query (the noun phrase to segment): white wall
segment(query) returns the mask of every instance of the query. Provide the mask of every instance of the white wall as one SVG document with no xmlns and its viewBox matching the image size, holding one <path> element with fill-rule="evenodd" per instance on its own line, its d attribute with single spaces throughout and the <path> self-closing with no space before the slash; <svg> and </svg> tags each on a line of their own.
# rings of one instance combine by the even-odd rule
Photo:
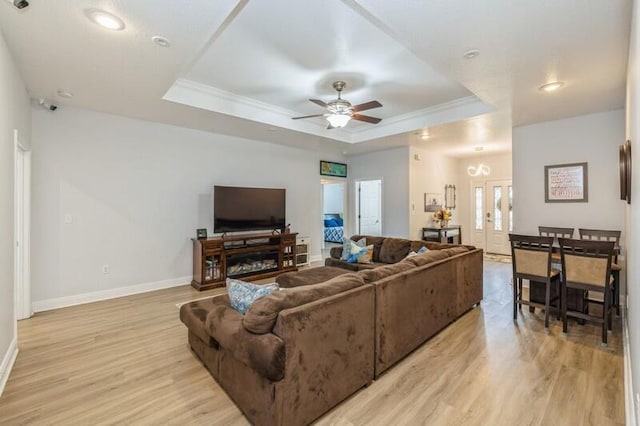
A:
<svg viewBox="0 0 640 426">
<path fill-rule="evenodd" d="M 349 186 L 347 190 L 348 195 L 349 229 L 356 233 L 354 214 L 355 210 L 355 180 L 382 179 L 382 235 L 408 238 L 410 233 L 409 226 L 409 147 L 392 149 L 363 154 L 349 157 Z"/>
<path fill-rule="evenodd" d="M 324 197 L 323 209 L 323 213 L 344 213 L 344 195 L 345 183 L 327 183 L 323 185 Z"/>
<path fill-rule="evenodd" d="M 631 205 L 626 205 L 626 226 L 627 232 L 626 245 L 627 261 L 626 265 L 628 286 L 627 291 L 627 318 L 629 337 L 628 345 L 631 354 L 624 354 L 628 362 L 625 366 L 625 372 L 630 367 L 634 389 L 625 389 L 627 396 L 627 413 L 633 413 L 635 407 L 636 419 L 640 421 L 640 407 L 638 403 L 640 399 L 640 291 L 637 287 L 640 282 L 640 266 L 638 253 L 640 253 L 640 181 L 637 177 L 640 166 L 640 71 L 637 64 L 640 57 L 640 6 L 636 0 L 633 7 L 633 12 L 627 80 L 626 135 L 632 145 L 632 183 Z M 625 387 L 629 385 L 629 380 L 625 379 Z M 632 406 L 634 400 L 636 407 Z"/>
<path fill-rule="evenodd" d="M 518 233 L 537 234 L 539 225 L 547 226 L 570 227 L 579 228 L 612 229 L 622 230 L 624 239 L 624 204 L 619 198 L 619 186 L 618 147 L 624 140 L 624 110 L 616 110 L 513 128 L 513 147 L 514 231 Z M 588 162 L 588 203 L 545 203 L 544 180 L 544 166 L 547 165 Z"/>
<path fill-rule="evenodd" d="M 432 212 L 424 212 L 424 193 L 441 193 L 440 199 L 444 203 L 444 189 L 445 185 L 451 184 L 456 186 L 456 209 L 452 210 L 452 224 L 460 224 L 460 213 L 465 207 L 460 203 L 461 199 L 458 192 L 460 184 L 458 173 L 458 164 L 460 160 L 435 153 L 427 148 L 411 147 L 409 151 L 410 199 L 410 239 L 422 239 L 422 228 L 433 224 Z M 416 156 L 421 159 L 416 160 Z"/>
<path fill-rule="evenodd" d="M 10 54 L 3 36 L 0 31 L 0 202 L 2 206 L 0 210 L 0 362 L 0 393 L 2 392 L 4 381 L 8 375 L 9 365 L 14 354 L 16 341 L 14 311 L 14 181 L 14 129 L 18 129 L 21 142 L 27 149 L 30 144 L 31 116 L 30 101 L 23 82 Z"/>
<path fill-rule="evenodd" d="M 494 180 L 508 180 L 512 179 L 512 153 L 492 155 L 482 155 L 459 159 L 458 180 L 460 184 L 457 188 L 458 200 L 459 209 L 457 207 L 458 220 L 462 227 L 462 239 L 465 244 L 473 244 L 471 237 L 472 222 L 471 207 L 471 181 L 478 182 Z M 470 177 L 466 169 L 470 166 L 477 167 L 480 162 L 488 166 L 491 170 L 489 176 Z"/>
<path fill-rule="evenodd" d="M 192 276 L 192 242 L 197 228 L 206 228 L 212 233 L 212 189 L 215 184 L 260 187 L 282 187 L 287 189 L 287 221 L 292 223 L 292 231 L 312 237 L 311 256 L 320 255 L 322 214 L 321 209 L 321 187 L 318 169 L 319 153 L 210 133 L 83 110 L 62 108 L 53 113 L 37 108 L 33 112 L 33 158 L 32 295 L 35 302 L 135 285 Z M 110 264 L 110 274 L 103 274 L 102 265 Z M 340 161 L 344 159 L 322 155 L 322 159 Z M 72 224 L 65 224 L 65 215 L 72 215 Z"/>
</svg>

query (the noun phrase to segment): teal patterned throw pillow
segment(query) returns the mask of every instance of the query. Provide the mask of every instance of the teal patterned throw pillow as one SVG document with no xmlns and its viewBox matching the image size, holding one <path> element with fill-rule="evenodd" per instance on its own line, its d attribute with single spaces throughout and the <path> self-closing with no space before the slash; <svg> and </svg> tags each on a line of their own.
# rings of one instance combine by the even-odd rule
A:
<svg viewBox="0 0 640 426">
<path fill-rule="evenodd" d="M 244 315 L 253 302 L 258 299 L 279 290 L 278 284 L 274 283 L 266 285 L 258 285 L 235 279 L 227 278 L 226 283 L 231 306 L 240 313 Z"/>
</svg>

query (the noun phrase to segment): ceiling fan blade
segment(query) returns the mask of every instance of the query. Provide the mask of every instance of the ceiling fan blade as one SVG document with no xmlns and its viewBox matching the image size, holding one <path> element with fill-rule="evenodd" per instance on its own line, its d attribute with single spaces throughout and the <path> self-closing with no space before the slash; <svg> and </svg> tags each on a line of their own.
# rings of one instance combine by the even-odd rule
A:
<svg viewBox="0 0 640 426">
<path fill-rule="evenodd" d="M 310 99 L 308 100 L 324 108 L 326 108 L 328 106 L 324 101 L 316 99 Z"/>
<path fill-rule="evenodd" d="M 357 114 L 352 115 L 352 119 L 369 123 L 376 124 L 383 120 L 382 119 L 374 117 L 363 115 Z"/>
<path fill-rule="evenodd" d="M 325 115 L 323 114 L 317 114 L 313 115 L 303 116 L 297 117 L 293 117 L 291 118 L 295 120 L 298 119 L 302 119 L 315 117 L 319 117 Z"/>
<path fill-rule="evenodd" d="M 375 100 L 373 101 L 372 101 L 357 105 L 353 107 L 353 111 L 356 112 L 363 111 L 375 108 L 382 107 L 382 104 L 376 100 Z"/>
</svg>

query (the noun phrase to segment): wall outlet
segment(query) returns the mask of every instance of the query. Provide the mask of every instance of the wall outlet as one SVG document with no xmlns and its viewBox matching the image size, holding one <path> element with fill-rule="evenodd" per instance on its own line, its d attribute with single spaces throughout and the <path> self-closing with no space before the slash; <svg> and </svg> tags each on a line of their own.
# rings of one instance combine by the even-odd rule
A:
<svg viewBox="0 0 640 426">
<path fill-rule="evenodd" d="M 109 274 L 110 272 L 110 266 L 108 265 L 103 265 L 102 268 L 103 274 Z"/>
<path fill-rule="evenodd" d="M 72 224 L 73 222 L 73 216 L 70 214 L 65 214 L 64 217 L 64 223 L 67 224 Z"/>
</svg>

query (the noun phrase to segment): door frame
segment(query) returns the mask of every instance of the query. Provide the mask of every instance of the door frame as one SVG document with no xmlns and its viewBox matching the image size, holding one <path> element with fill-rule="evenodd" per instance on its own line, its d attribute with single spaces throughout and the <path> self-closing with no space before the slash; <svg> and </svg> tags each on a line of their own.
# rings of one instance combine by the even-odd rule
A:
<svg viewBox="0 0 640 426">
<path fill-rule="evenodd" d="M 337 183 L 342 184 L 343 188 L 343 235 L 349 235 L 348 230 L 349 227 L 347 217 L 348 219 L 348 189 L 347 180 L 343 178 L 339 178 L 329 177 L 323 176 L 320 180 L 320 195 L 321 201 L 320 205 L 321 209 L 320 210 L 322 214 L 322 219 L 324 219 L 324 185 Z M 324 234 L 324 227 L 323 225 L 320 231 L 321 241 L 321 248 L 324 249 L 325 247 Z"/>
<path fill-rule="evenodd" d="M 30 263 L 30 235 L 31 213 L 31 152 L 20 143 L 18 130 L 14 128 L 14 295 L 14 313 L 17 328 L 17 320 L 32 317 Z"/>
<path fill-rule="evenodd" d="M 354 199 L 355 203 L 354 216 L 354 226 L 357 231 L 357 235 L 361 235 L 360 228 L 360 196 L 359 185 L 361 182 L 376 181 L 380 181 L 380 197 L 379 201 L 380 205 L 379 212 L 380 210 L 380 235 L 384 235 L 384 224 L 383 220 L 384 212 L 383 193 L 384 187 L 384 181 L 382 177 L 376 177 L 372 178 L 368 178 L 358 179 L 354 181 L 354 192 L 355 196 Z"/>
</svg>

